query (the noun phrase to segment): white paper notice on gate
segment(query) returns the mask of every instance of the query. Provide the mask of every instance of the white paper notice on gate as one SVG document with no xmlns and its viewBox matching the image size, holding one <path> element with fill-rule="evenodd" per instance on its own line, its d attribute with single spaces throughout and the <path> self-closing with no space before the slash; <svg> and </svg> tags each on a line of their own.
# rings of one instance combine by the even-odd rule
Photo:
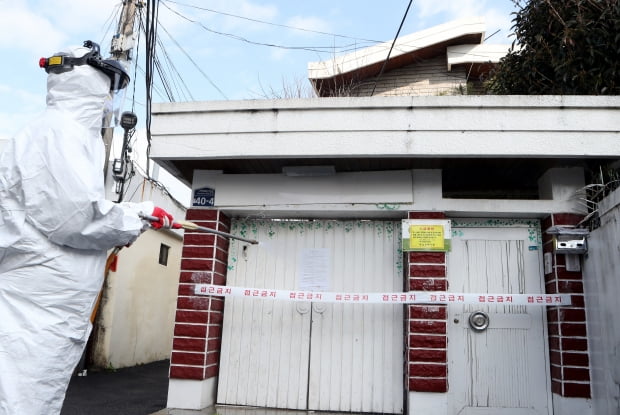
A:
<svg viewBox="0 0 620 415">
<path fill-rule="evenodd" d="M 326 248 L 307 248 L 301 250 L 299 254 L 298 279 L 300 290 L 307 291 L 318 291 L 320 292 L 329 290 L 329 286 L 331 263 L 331 251 Z"/>
<path fill-rule="evenodd" d="M 490 305 L 568 306 L 572 305 L 572 296 L 568 294 L 520 294 L 460 293 L 417 291 L 382 293 L 362 293 L 326 292 L 295 290 L 280 290 L 276 289 L 223 286 L 208 284 L 197 284 L 194 291 L 196 295 L 204 295 L 230 297 L 296 301 L 304 301 L 338 303 L 369 304 L 469 304 Z"/>
</svg>

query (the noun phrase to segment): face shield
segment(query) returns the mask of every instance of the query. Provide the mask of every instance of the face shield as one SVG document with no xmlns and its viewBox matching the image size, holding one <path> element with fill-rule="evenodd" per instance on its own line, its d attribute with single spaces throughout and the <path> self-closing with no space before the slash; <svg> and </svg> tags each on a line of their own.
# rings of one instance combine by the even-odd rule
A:
<svg viewBox="0 0 620 415">
<path fill-rule="evenodd" d="M 123 107 L 127 84 L 129 83 L 130 77 L 121 62 L 111 59 L 105 60 L 101 58 L 99 45 L 91 41 L 85 41 L 83 45 L 91 50 L 81 57 L 71 57 L 64 54 L 58 54 L 49 58 L 41 58 L 38 65 L 48 73 L 59 74 L 73 70 L 74 66 L 83 65 L 89 65 L 105 74 L 110 79 L 110 94 L 104 106 L 103 111 L 102 128 L 109 128 L 118 125 L 122 108 Z"/>
<path fill-rule="evenodd" d="M 112 60 L 101 61 L 101 63 L 105 65 L 105 69 L 101 69 L 111 79 L 110 95 L 105 104 L 102 122 L 102 128 L 112 128 L 118 125 L 119 123 L 127 89 L 126 88 L 129 78 L 120 62 Z"/>
</svg>

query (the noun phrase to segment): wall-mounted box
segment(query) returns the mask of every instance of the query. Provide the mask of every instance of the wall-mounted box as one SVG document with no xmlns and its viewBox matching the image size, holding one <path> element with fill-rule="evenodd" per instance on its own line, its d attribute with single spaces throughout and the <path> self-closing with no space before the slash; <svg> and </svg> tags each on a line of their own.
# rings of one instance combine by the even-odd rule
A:
<svg viewBox="0 0 620 415">
<path fill-rule="evenodd" d="M 587 236 L 590 232 L 586 229 L 578 228 L 568 228 L 557 226 L 555 226 L 548 229 L 546 233 L 553 235 L 554 251 L 559 254 L 585 254 L 587 251 Z"/>
<path fill-rule="evenodd" d="M 587 251 L 587 242 L 585 237 L 577 239 L 569 239 L 565 236 L 558 236 L 554 238 L 554 248 L 556 253 L 563 254 L 585 254 Z"/>
</svg>

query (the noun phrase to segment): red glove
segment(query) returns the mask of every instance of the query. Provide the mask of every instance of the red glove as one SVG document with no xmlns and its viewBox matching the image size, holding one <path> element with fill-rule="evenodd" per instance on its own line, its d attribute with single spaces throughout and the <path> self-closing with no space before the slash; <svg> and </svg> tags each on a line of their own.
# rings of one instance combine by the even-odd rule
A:
<svg viewBox="0 0 620 415">
<path fill-rule="evenodd" d="M 151 215 L 152 216 L 159 218 L 159 222 L 151 221 L 151 226 L 156 229 L 162 229 L 160 228 L 170 229 L 173 224 L 173 216 L 168 213 L 159 207 L 155 207 Z"/>
</svg>

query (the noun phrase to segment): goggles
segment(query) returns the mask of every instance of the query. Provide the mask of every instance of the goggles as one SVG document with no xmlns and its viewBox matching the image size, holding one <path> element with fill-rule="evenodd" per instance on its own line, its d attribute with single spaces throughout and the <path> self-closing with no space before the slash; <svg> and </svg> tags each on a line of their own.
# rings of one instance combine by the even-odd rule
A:
<svg viewBox="0 0 620 415">
<path fill-rule="evenodd" d="M 76 66 L 87 64 L 99 70 L 109 77 L 111 82 L 110 91 L 118 91 L 125 88 L 129 82 L 130 78 L 128 74 L 119 61 L 110 59 L 104 60 L 100 54 L 100 48 L 98 44 L 91 41 L 85 41 L 83 46 L 92 50 L 80 58 L 71 57 L 61 53 L 48 58 L 40 58 L 38 65 L 48 73 L 58 74 L 70 71 Z"/>
</svg>

